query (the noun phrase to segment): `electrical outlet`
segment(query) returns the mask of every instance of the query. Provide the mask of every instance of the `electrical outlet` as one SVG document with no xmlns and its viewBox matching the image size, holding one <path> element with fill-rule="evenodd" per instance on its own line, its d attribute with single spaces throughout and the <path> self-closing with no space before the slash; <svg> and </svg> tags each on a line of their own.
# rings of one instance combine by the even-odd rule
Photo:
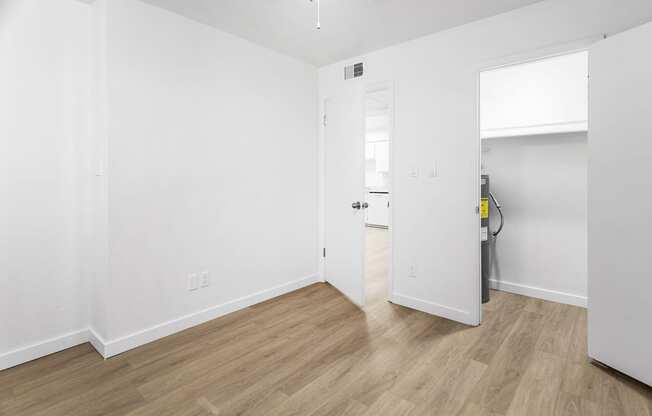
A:
<svg viewBox="0 0 652 416">
<path fill-rule="evenodd" d="M 197 274 L 193 274 L 188 277 L 188 290 L 191 291 L 195 291 L 199 289 L 199 277 Z"/>
<path fill-rule="evenodd" d="M 409 268 L 408 273 L 408 277 L 411 278 L 416 278 L 417 276 L 417 267 L 414 265 L 410 265 Z"/>
<path fill-rule="evenodd" d="M 205 288 L 210 286 L 210 273 L 206 271 L 204 272 L 202 272 L 200 276 L 200 284 L 202 288 Z"/>
</svg>

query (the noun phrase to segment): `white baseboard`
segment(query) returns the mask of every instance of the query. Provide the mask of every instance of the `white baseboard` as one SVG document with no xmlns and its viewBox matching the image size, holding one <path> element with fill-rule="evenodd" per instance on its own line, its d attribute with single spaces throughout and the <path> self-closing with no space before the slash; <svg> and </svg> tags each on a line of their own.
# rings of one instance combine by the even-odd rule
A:
<svg viewBox="0 0 652 416">
<path fill-rule="evenodd" d="M 106 354 L 105 347 L 106 342 L 104 340 L 98 333 L 91 328 L 88 328 L 88 338 L 87 342 L 89 342 L 98 353 L 104 358 L 106 358 Z"/>
<path fill-rule="evenodd" d="M 5 353 L 0 354 L 0 371 L 85 343 L 90 343 L 105 359 L 148 343 L 239 310 L 276 297 L 299 289 L 320 281 L 318 275 L 312 275 L 307 277 L 249 295 L 223 304 L 214 306 L 146 329 L 121 338 L 106 341 L 95 331 L 91 328 L 84 329 L 29 346 Z"/>
<path fill-rule="evenodd" d="M 472 314 L 466 311 L 460 310 L 435 303 L 400 294 L 393 293 L 390 297 L 390 301 L 393 303 L 433 315 L 439 316 L 469 325 L 475 326 L 480 323 L 472 318 Z"/>
<path fill-rule="evenodd" d="M 61 351 L 84 343 L 88 341 L 88 329 L 82 329 L 54 338 L 15 350 L 0 354 L 0 371 Z"/>
<path fill-rule="evenodd" d="M 525 285 L 492 279 L 490 281 L 490 287 L 493 289 L 540 299 L 587 308 L 587 297 L 578 295 L 572 294 L 546 289 Z"/>
<path fill-rule="evenodd" d="M 313 275 L 265 290 L 222 304 L 218 305 L 159 324 L 123 337 L 103 342 L 101 346 L 96 347 L 106 359 L 111 357 L 162 338 L 231 313 L 307 286 L 319 281 L 318 275 Z"/>
</svg>

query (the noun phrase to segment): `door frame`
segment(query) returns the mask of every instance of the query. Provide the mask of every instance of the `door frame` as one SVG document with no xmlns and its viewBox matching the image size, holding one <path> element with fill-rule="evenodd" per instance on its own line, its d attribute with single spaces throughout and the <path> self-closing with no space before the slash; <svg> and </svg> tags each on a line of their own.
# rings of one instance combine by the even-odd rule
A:
<svg viewBox="0 0 652 416">
<path fill-rule="evenodd" d="M 585 51 L 589 51 L 591 45 L 605 38 L 607 34 L 599 34 L 574 41 L 550 46 L 518 54 L 506 56 L 488 61 L 478 67 L 476 74 L 476 128 L 478 148 L 478 160 L 476 180 L 477 200 L 479 205 L 481 194 L 482 153 L 481 116 L 481 73 L 488 71 L 516 65 L 524 64 Z M 478 215 L 478 235 L 479 239 L 478 250 L 478 268 L 477 291 L 479 298 L 478 323 L 481 324 L 483 316 L 482 311 L 481 286 L 482 282 L 481 231 L 481 222 L 480 215 Z"/>
<path fill-rule="evenodd" d="M 389 191 L 388 198 L 390 206 L 389 210 L 388 235 L 389 245 L 388 292 L 386 296 L 387 301 L 392 302 L 394 290 L 394 251 L 393 247 L 394 207 L 393 193 L 395 186 L 395 160 L 394 156 L 395 144 L 394 136 L 395 130 L 395 89 L 393 81 L 379 81 L 351 80 L 352 83 L 356 82 L 360 83 L 352 88 L 358 88 L 360 93 L 364 95 L 371 90 L 387 89 L 391 96 L 389 107 L 389 145 L 390 149 L 389 162 L 390 169 L 389 176 Z M 322 250 L 327 249 L 325 239 L 325 189 L 326 163 L 325 144 L 327 116 L 327 102 L 338 95 L 331 95 L 320 100 L 319 105 L 318 136 L 318 153 L 317 157 L 318 173 L 318 269 L 319 282 L 327 283 L 325 274 L 326 258 Z M 363 297 L 366 301 L 366 259 L 366 226 L 363 219 L 363 240 L 361 256 L 363 256 L 362 269 Z M 363 119 L 361 137 L 362 144 L 366 147 L 366 108 L 363 107 L 360 116 Z M 362 192 L 366 197 L 366 187 L 362 188 Z M 367 175 L 363 167 L 362 176 Z"/>
<path fill-rule="evenodd" d="M 388 250 L 389 252 L 388 273 L 387 277 L 388 281 L 386 300 L 392 303 L 394 283 L 394 248 L 393 250 L 394 209 L 395 169 L 395 160 L 394 156 L 395 144 L 394 136 L 395 130 L 395 86 L 393 81 L 372 81 L 365 83 L 363 92 L 366 96 L 367 93 L 379 90 L 387 90 L 390 96 L 388 112 L 389 120 L 388 126 L 389 146 L 389 174 L 388 197 L 389 207 L 388 232 Z M 366 131 L 366 110 L 364 116 L 365 133 Z M 366 137 L 364 137 L 365 144 L 366 146 Z"/>
</svg>

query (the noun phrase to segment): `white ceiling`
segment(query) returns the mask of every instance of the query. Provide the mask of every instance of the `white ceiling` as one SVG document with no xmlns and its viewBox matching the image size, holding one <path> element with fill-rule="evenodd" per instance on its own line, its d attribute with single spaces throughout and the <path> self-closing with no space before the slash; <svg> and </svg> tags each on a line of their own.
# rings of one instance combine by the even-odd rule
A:
<svg viewBox="0 0 652 416">
<path fill-rule="evenodd" d="M 408 40 L 498 14 L 540 1 L 536 0 L 321 0 L 321 30 L 316 30 L 315 25 L 316 18 L 315 5 L 308 0 L 143 0 L 148 3 L 164 8 L 286 54 L 320 66 L 342 60 Z"/>
</svg>

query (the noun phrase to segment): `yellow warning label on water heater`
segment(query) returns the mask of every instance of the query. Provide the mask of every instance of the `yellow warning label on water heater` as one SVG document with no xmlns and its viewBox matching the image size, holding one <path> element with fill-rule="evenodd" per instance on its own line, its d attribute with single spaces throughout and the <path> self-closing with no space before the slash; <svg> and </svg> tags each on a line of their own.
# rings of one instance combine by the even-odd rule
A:
<svg viewBox="0 0 652 416">
<path fill-rule="evenodd" d="M 480 205 L 480 215 L 481 219 L 488 219 L 489 217 L 489 199 L 487 198 L 481 198 Z"/>
</svg>

